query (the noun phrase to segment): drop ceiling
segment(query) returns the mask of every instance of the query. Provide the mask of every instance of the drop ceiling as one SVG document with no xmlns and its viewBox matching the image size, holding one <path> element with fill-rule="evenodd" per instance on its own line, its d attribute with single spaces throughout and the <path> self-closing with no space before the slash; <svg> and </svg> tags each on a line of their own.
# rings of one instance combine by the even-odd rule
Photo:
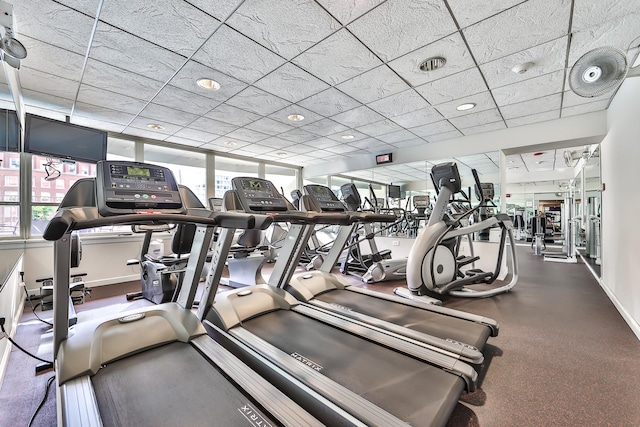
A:
<svg viewBox="0 0 640 427">
<path fill-rule="evenodd" d="M 347 158 L 404 150 L 419 150 L 426 144 L 607 109 L 611 95 L 584 99 L 570 92 L 567 82 L 568 69 L 581 55 L 598 46 L 614 46 L 627 52 L 630 60 L 636 51 L 633 41 L 640 35 L 640 8 L 637 1 L 567 0 L 446 0 L 385 1 L 303 0 L 137 1 L 127 0 L 14 0 L 16 36 L 29 51 L 18 73 L 28 111 L 58 118 L 70 117 L 71 122 L 119 133 L 299 166 L 332 162 L 336 157 Z M 376 172 L 391 183 L 401 176 L 424 179 L 428 163 L 389 166 Z M 483 165 L 489 172 L 499 166 L 495 154 L 489 153 L 461 160 L 461 169 Z M 436 55 L 446 57 L 446 65 L 429 73 L 419 70 L 420 62 Z M 215 92 L 198 87 L 195 80 L 206 76 L 222 86 Z M 514 74 L 512 67 L 529 61 L 534 64 L 525 74 Z M 11 100 L 7 84 L 3 80 L 0 90 L 5 100 Z M 476 103 L 473 110 L 457 111 L 458 104 Z M 301 122 L 287 119 L 291 113 L 305 116 Z M 159 124 L 163 129 L 149 129 L 148 124 Z"/>
</svg>

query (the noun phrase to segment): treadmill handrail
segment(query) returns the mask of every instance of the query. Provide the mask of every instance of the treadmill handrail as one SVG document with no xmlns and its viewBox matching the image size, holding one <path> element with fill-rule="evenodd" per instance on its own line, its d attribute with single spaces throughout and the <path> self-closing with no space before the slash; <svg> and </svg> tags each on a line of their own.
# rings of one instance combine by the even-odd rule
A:
<svg viewBox="0 0 640 427">
<path fill-rule="evenodd" d="M 353 222 L 350 215 L 342 213 L 324 213 L 312 212 L 284 211 L 282 212 L 265 212 L 265 214 L 273 218 L 274 222 L 287 222 L 297 224 L 315 224 L 348 225 Z"/>
<path fill-rule="evenodd" d="M 207 216 L 155 213 L 127 214 L 107 217 L 99 215 L 97 207 L 79 207 L 59 210 L 49 222 L 42 237 L 46 240 L 53 241 L 61 239 L 65 234 L 72 231 L 112 225 L 158 224 L 165 223 L 194 223 L 200 225 L 208 225 L 226 228 L 254 228 L 257 220 L 253 215 L 227 212 L 212 212 Z M 269 218 L 263 220 L 270 224 Z"/>
<path fill-rule="evenodd" d="M 349 215 L 353 217 L 357 222 L 366 223 L 382 222 L 385 223 L 392 222 L 396 222 L 398 218 L 394 215 L 386 214 L 381 214 L 370 212 L 350 212 Z"/>
</svg>

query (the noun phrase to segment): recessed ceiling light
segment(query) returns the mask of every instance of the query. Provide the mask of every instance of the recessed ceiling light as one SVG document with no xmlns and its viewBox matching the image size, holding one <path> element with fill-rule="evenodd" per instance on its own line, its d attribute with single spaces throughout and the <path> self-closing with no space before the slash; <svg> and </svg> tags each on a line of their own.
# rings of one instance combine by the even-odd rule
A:
<svg viewBox="0 0 640 427">
<path fill-rule="evenodd" d="M 197 80 L 197 84 L 201 87 L 208 90 L 215 90 L 213 91 L 220 89 L 221 85 L 217 82 L 211 79 L 207 78 L 202 78 Z"/>
<path fill-rule="evenodd" d="M 300 121 L 304 120 L 304 116 L 300 114 L 292 114 L 288 116 L 288 119 L 292 121 Z"/>
<path fill-rule="evenodd" d="M 282 157 L 286 156 L 288 154 L 284 152 L 279 152 L 278 151 L 277 156 Z"/>
<path fill-rule="evenodd" d="M 235 142 L 233 141 L 228 141 L 224 142 L 224 144 L 225 145 L 230 147 L 235 146 Z"/>
<path fill-rule="evenodd" d="M 464 103 L 466 104 L 462 104 L 455 108 L 459 111 L 464 111 L 472 109 L 477 105 L 474 103 Z"/>
<path fill-rule="evenodd" d="M 511 71 L 517 74 L 523 74 L 527 72 L 530 68 L 534 66 L 534 62 L 526 62 L 517 65 L 513 67 Z"/>
<path fill-rule="evenodd" d="M 419 68 L 421 71 L 426 72 L 433 71 L 442 67 L 446 64 L 446 59 L 442 57 L 433 57 L 427 59 L 420 63 Z"/>
<path fill-rule="evenodd" d="M 148 124 L 147 127 L 154 130 L 161 130 L 165 129 L 164 126 L 157 124 L 155 124 L 151 123 L 153 124 Z"/>
<path fill-rule="evenodd" d="M 539 165 L 544 163 L 544 161 L 537 161 L 536 164 Z"/>
<path fill-rule="evenodd" d="M 341 138 L 347 140 L 349 140 L 354 139 L 354 135 L 350 135 L 351 134 L 347 135 L 342 135 Z"/>
</svg>

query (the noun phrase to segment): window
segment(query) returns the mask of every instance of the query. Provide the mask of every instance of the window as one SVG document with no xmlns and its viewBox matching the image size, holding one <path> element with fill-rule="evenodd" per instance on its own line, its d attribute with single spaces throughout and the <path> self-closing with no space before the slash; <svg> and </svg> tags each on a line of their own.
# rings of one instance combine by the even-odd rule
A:
<svg viewBox="0 0 640 427">
<path fill-rule="evenodd" d="M 19 185 L 19 177 L 16 173 L 16 175 L 5 175 L 4 180 L 4 186 L 7 187 L 18 187 Z"/>
<path fill-rule="evenodd" d="M 20 233 L 19 210 L 19 206 L 4 205 L 0 205 L 0 237 L 7 237 L 18 236 Z"/>
<path fill-rule="evenodd" d="M 37 201 L 44 202 L 50 202 L 50 193 L 48 192 L 43 192 L 45 191 L 41 192 L 40 193 L 40 200 Z"/>
<path fill-rule="evenodd" d="M 126 160 L 135 161 L 135 142 L 133 141 L 115 138 L 108 138 L 107 155 L 107 160 Z"/>
<path fill-rule="evenodd" d="M 44 178 L 46 177 L 41 177 L 40 180 L 40 187 L 43 188 L 50 188 L 50 181 L 48 181 Z"/>
<path fill-rule="evenodd" d="M 56 189 L 65 189 L 65 179 L 61 177 L 55 180 L 56 185 Z M 70 185 L 69 186 L 70 188 Z"/>
<path fill-rule="evenodd" d="M 149 144 L 145 144 L 144 149 L 144 158 L 146 162 L 155 164 L 169 168 L 173 173 L 177 183 L 187 186 L 192 191 L 193 191 L 203 204 L 207 207 L 206 184 L 206 155 L 202 153 L 159 146 Z"/>
<path fill-rule="evenodd" d="M 19 200 L 19 192 L 17 191 L 11 191 L 7 190 L 4 192 L 4 196 L 3 200 L 6 201 L 13 201 L 18 202 Z"/>
<path fill-rule="evenodd" d="M 232 178 L 241 176 L 246 177 L 258 177 L 258 163 L 256 162 L 245 161 L 234 159 L 215 156 L 215 178 L 216 184 L 215 193 L 215 197 L 223 197 L 225 192 L 231 189 L 231 182 Z"/>
<path fill-rule="evenodd" d="M 278 191 L 282 191 L 284 196 L 288 199 L 291 200 L 290 196 L 292 191 L 298 189 L 297 178 L 297 174 L 298 170 L 294 168 L 290 168 L 270 165 L 265 165 L 265 178 L 273 183 Z"/>
<path fill-rule="evenodd" d="M 15 155 L 9 158 L 9 167 L 12 168 L 18 169 L 20 165 L 20 162 L 19 157 L 18 157 Z"/>
</svg>

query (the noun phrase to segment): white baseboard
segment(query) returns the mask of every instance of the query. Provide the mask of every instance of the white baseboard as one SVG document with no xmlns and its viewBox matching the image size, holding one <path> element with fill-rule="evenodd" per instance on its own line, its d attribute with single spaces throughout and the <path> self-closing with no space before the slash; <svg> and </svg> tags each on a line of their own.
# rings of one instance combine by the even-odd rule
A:
<svg viewBox="0 0 640 427">
<path fill-rule="evenodd" d="M 609 287 L 606 285 L 602 279 L 598 280 L 600 285 L 612 302 L 623 318 L 627 323 L 635 335 L 640 341 L 640 324 L 637 320 L 632 317 Z"/>
<path fill-rule="evenodd" d="M 5 350 L 0 359 L 0 390 L 2 386 L 6 370 L 12 350 L 13 344 L 7 340 L 7 344 Z M 12 320 L 12 325 L 10 325 L 10 332 L 9 336 L 13 339 L 15 335 L 19 321 L 22 315 L 25 301 L 26 301 L 25 297 L 21 297 L 21 303 L 15 316 Z"/>
</svg>

